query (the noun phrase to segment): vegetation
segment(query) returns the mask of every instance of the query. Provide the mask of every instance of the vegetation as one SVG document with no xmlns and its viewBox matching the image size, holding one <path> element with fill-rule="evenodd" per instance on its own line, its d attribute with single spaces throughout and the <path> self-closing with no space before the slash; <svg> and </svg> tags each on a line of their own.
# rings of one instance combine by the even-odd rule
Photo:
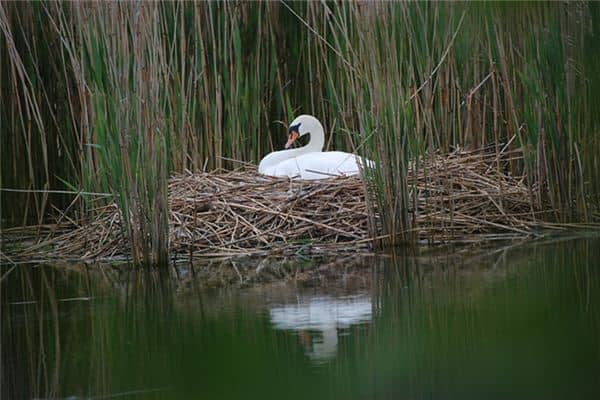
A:
<svg viewBox="0 0 600 400">
<path fill-rule="evenodd" d="M 376 161 L 379 168 L 367 172 L 371 214 L 377 209 L 389 211 L 379 232 L 389 238 L 381 246 L 414 240 L 408 210 L 416 195 L 407 183 L 409 159 L 418 164 L 438 150 L 446 152 L 455 147 L 475 149 L 491 143 L 497 151 L 522 149 L 525 160 L 511 162 L 507 173 L 526 176 L 532 204 L 550 203 L 555 221 L 592 221 L 600 218 L 600 170 L 596 156 L 600 150 L 599 99 L 600 90 L 597 30 L 600 25 L 600 5 L 590 2 L 557 4 L 523 3 L 289 3 L 175 3 L 127 2 L 119 3 L 41 2 L 0 4 L 0 103 L 1 187 L 42 191 L 38 193 L 1 192 L 2 226 L 39 223 L 53 208 L 81 212 L 97 206 L 92 193 L 111 193 L 117 201 L 136 263 L 159 263 L 167 258 L 167 178 L 173 172 L 237 167 L 235 160 L 257 163 L 266 152 L 280 148 L 285 140 L 283 125 L 299 113 L 313 113 L 329 128 L 329 147 L 356 151 Z M 49 188 L 73 191 L 74 195 L 48 193 Z"/>
<path fill-rule="evenodd" d="M 352 176 L 318 180 L 293 180 L 257 175 L 255 166 L 231 171 L 201 172 L 172 175 L 168 184 L 168 252 L 172 259 L 185 260 L 246 256 L 316 256 L 373 253 L 373 245 L 394 238 L 377 234 L 385 224 L 385 216 L 376 210 L 374 219 L 368 209 L 369 201 L 363 178 Z M 545 221 L 552 211 L 532 204 L 524 175 L 506 175 L 503 171 L 511 161 L 522 161 L 523 153 L 517 150 L 500 154 L 491 148 L 483 152 L 479 149 L 471 151 L 459 150 L 444 155 L 436 154 L 421 161 L 418 171 L 414 171 L 415 163 L 409 163 L 407 185 L 417 193 L 417 200 L 408 204 L 411 226 L 410 234 L 420 243 L 440 244 L 519 241 L 574 229 L 589 228 L 589 224 L 559 224 Z M 120 207 L 115 202 L 95 209 L 95 215 L 79 227 L 65 227 L 59 232 L 54 225 L 38 229 L 37 237 L 46 232 L 46 239 L 9 254 L 13 263 L 26 263 L 33 259 L 60 262 L 66 261 L 109 262 L 130 260 L 130 247 L 123 233 Z M 22 241 L 26 231 L 18 229 L 5 234 L 5 242 Z"/>
</svg>

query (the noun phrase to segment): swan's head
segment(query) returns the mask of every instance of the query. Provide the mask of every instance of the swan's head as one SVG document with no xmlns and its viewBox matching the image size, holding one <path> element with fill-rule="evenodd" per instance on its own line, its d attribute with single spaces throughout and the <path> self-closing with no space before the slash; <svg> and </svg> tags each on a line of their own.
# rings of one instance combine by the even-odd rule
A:
<svg viewBox="0 0 600 400">
<path fill-rule="evenodd" d="M 318 120 L 314 117 L 310 115 L 300 115 L 292 121 L 288 129 L 288 140 L 285 146 L 286 149 L 290 148 L 295 141 L 301 136 L 307 134 L 316 129 L 319 129 L 323 130 L 322 126 Z"/>
</svg>

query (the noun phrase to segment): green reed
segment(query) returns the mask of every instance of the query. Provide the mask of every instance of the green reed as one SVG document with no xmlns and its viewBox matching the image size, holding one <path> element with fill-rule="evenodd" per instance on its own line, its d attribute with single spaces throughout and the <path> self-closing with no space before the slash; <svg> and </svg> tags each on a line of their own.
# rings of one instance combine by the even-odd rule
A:
<svg viewBox="0 0 600 400">
<path fill-rule="evenodd" d="M 555 210 L 555 219 L 562 221 L 589 221 L 597 216 L 597 193 L 595 155 L 580 150 L 584 142 L 597 149 L 598 119 L 594 110 L 595 99 L 589 86 L 597 79 L 593 74 L 584 74 L 583 69 L 599 64 L 590 60 L 585 43 L 590 40 L 593 24 L 599 20 L 596 4 L 545 5 L 541 4 L 399 4 L 381 3 L 374 5 L 341 4 L 332 6 L 331 21 L 319 35 L 330 38 L 338 52 L 328 52 L 330 90 L 323 97 L 335 100 L 330 107 L 335 115 L 352 115 L 346 121 L 345 130 L 356 133 L 367 146 L 360 151 L 377 162 L 379 168 L 367 174 L 375 209 L 384 210 L 383 226 L 376 227 L 379 232 L 390 235 L 390 244 L 410 239 L 411 218 L 406 213 L 408 203 L 416 201 L 416 192 L 406 185 L 408 160 L 418 161 L 434 150 L 447 151 L 455 147 L 477 148 L 493 143 L 500 152 L 503 142 L 524 151 L 525 163 L 512 163 L 507 173 L 525 173 L 531 192 L 531 206 L 545 204 Z M 595 207 L 595 216 L 590 215 L 589 206 Z M 317 26 L 320 16 L 308 25 Z"/>
<path fill-rule="evenodd" d="M 600 148 L 598 117 L 598 43 L 593 34 L 600 22 L 600 7 L 592 2 L 560 4 L 516 3 L 271 3 L 39 3 L 1 3 L 0 18 L 3 39 L 0 43 L 0 143 L 2 147 L 2 186 L 29 189 L 63 189 L 110 192 L 115 196 L 136 263 L 160 264 L 168 255 L 167 178 L 171 172 L 238 167 L 236 160 L 255 163 L 269 151 L 281 148 L 285 138 L 284 125 L 299 113 L 313 113 L 328 130 L 328 148 L 355 151 L 372 159 L 378 167 L 365 171 L 374 234 L 388 237 L 381 246 L 413 241 L 408 205 L 417 200 L 415 191 L 406 185 L 410 161 L 416 165 L 435 150 L 445 152 L 455 147 L 477 148 L 491 143 L 499 152 L 504 144 L 525 150 L 526 162 L 511 164 L 507 173 L 526 173 L 533 203 L 550 204 L 558 221 L 591 221 L 599 219 L 600 168 L 595 156 Z M 52 204 L 70 205 L 73 199 L 48 198 L 49 194 L 3 195 L 3 224 L 41 222 Z M 82 211 L 94 204 L 77 196 L 75 209 Z"/>
</svg>

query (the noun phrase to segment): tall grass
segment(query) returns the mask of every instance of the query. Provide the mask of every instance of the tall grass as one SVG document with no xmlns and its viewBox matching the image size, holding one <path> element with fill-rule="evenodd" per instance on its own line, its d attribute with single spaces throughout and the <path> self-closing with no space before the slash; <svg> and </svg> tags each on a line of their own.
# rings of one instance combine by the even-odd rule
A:
<svg viewBox="0 0 600 400">
<path fill-rule="evenodd" d="M 599 63 L 591 61 L 586 45 L 598 20 L 597 5 L 583 3 L 560 5 L 526 4 L 376 4 L 341 4 L 333 5 L 329 23 L 323 26 L 323 38 L 329 31 L 339 53 L 346 54 L 352 67 L 345 67 L 346 60 L 329 52 L 331 90 L 325 93 L 326 98 L 335 99 L 333 112 L 343 116 L 350 109 L 355 120 L 346 120 L 346 129 L 355 133 L 368 144 L 363 151 L 380 165 L 371 175 L 375 207 L 384 211 L 383 226 L 377 228 L 388 236 L 388 244 L 410 240 L 411 217 L 406 212 L 408 203 L 416 200 L 416 191 L 406 186 L 408 160 L 418 160 L 435 150 L 446 151 L 453 147 L 478 148 L 487 144 L 495 144 L 498 151 L 503 142 L 524 150 L 527 159 L 523 165 L 513 164 L 509 173 L 525 172 L 530 186 L 532 203 L 550 203 L 559 221 L 589 221 L 592 217 L 587 206 L 594 204 L 597 219 L 598 170 L 593 151 L 581 153 L 583 142 L 590 143 L 588 149 L 598 149 L 597 134 L 600 120 L 594 111 L 597 100 L 590 83 L 599 80 L 595 74 L 584 73 L 583 69 Z M 317 25 L 317 19 L 308 23 Z"/>
<path fill-rule="evenodd" d="M 0 22 L 3 40 L 0 44 L 0 142 L 2 146 L 2 187 L 33 189 L 64 189 L 109 192 L 117 199 L 136 263 L 156 264 L 166 260 L 168 241 L 166 181 L 170 172 L 235 167 L 235 160 L 256 162 L 267 152 L 281 147 L 285 137 L 284 124 L 300 113 L 315 113 L 328 129 L 330 147 L 356 151 L 376 161 L 379 168 L 366 172 L 373 216 L 380 212 L 385 218 L 372 218 L 373 234 L 385 237 L 380 246 L 413 241 L 408 205 L 416 200 L 416 192 L 406 185 L 410 159 L 417 163 L 436 149 L 445 152 L 455 146 L 477 148 L 490 143 L 499 151 L 503 142 L 525 151 L 526 163 L 512 163 L 510 173 L 526 172 L 532 203 L 550 203 L 559 221 L 590 221 L 599 218 L 600 170 L 596 156 L 600 149 L 598 109 L 598 27 L 600 23 L 600 7 L 592 2 L 557 4 L 519 3 L 297 3 L 62 3 L 1 3 Z M 9 198 L 1 191 L 3 224 L 39 221 L 50 210 L 47 194 L 30 194 Z M 12 204 L 18 200 L 25 205 L 16 212 Z M 78 210 L 91 205 L 78 199 Z"/>
</svg>

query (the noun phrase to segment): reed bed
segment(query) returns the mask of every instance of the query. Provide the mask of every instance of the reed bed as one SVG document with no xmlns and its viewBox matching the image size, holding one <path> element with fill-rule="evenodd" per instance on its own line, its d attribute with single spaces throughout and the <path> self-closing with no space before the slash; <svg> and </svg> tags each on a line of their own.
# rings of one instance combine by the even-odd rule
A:
<svg viewBox="0 0 600 400">
<path fill-rule="evenodd" d="M 341 2 L 129 2 L 0 2 L 0 229 L 43 224 L 69 206 L 85 217 L 98 205 L 82 194 L 74 198 L 51 191 L 111 193 L 124 220 L 123 231 L 135 264 L 161 264 L 172 255 L 168 177 L 178 173 L 235 168 L 234 159 L 256 164 L 266 153 L 281 148 L 286 139 L 284 125 L 302 112 L 318 116 L 327 130 L 327 148 L 355 152 L 375 161 L 379 168 L 367 175 L 369 228 L 383 238 L 374 243 L 380 248 L 426 239 L 436 241 L 463 235 L 462 229 L 421 232 L 417 202 L 433 206 L 410 187 L 411 175 L 432 176 L 428 171 L 417 171 L 428 154 L 445 154 L 454 146 L 474 150 L 488 143 L 510 143 L 507 149 L 524 151 L 506 171 L 526 177 L 527 199 L 541 209 L 551 209 L 555 221 L 577 223 L 600 222 L 600 120 L 597 116 L 600 89 L 597 29 L 600 23 L 600 6 L 594 2 L 533 3 Z M 436 207 L 449 206 L 453 227 L 464 217 L 454 203 L 437 202 Z M 503 202 L 480 210 L 510 216 Z"/>
<path fill-rule="evenodd" d="M 381 233 L 383 213 L 376 210 L 374 223 L 367 208 L 369 180 L 354 176 L 313 181 L 267 177 L 257 174 L 256 169 L 247 167 L 239 170 L 177 174 L 170 178 L 168 186 L 169 218 L 169 252 L 173 258 L 216 257 L 239 255 L 344 254 L 371 251 L 377 242 L 386 239 Z M 509 240 L 540 236 L 549 230 L 564 229 L 564 226 L 546 222 L 554 215 L 549 205 L 538 200 L 526 183 L 526 175 L 509 173 L 510 163 L 523 158 L 518 150 L 499 152 L 483 150 L 476 151 L 455 150 L 448 155 L 431 154 L 420 160 L 409 163 L 408 184 L 411 201 L 408 212 L 412 231 L 419 241 L 429 243 L 464 243 L 494 240 Z M 96 216 L 87 223 L 65 232 L 64 227 L 60 233 L 16 255 L 15 260 L 31 257 L 40 258 L 79 258 L 87 261 L 125 259 L 131 257 L 119 206 L 110 204 L 94 211 Z"/>
</svg>

